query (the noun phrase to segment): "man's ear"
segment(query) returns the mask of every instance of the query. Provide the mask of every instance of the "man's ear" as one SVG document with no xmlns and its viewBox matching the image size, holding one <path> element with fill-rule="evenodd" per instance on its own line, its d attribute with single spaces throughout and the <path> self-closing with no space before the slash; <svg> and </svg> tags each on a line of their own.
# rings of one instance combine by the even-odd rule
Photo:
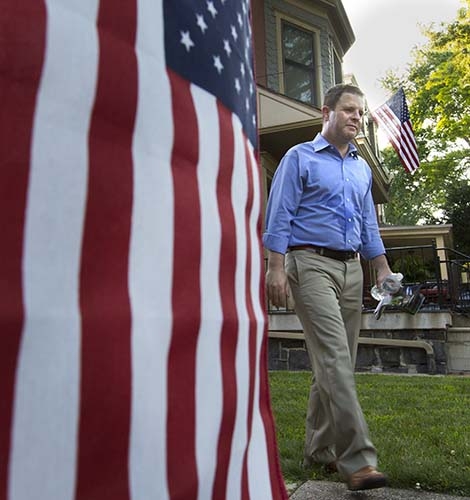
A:
<svg viewBox="0 0 470 500">
<path fill-rule="evenodd" d="M 330 108 L 328 106 L 324 105 L 321 109 L 322 113 L 322 117 L 324 121 L 328 121 L 329 119 Z"/>
</svg>

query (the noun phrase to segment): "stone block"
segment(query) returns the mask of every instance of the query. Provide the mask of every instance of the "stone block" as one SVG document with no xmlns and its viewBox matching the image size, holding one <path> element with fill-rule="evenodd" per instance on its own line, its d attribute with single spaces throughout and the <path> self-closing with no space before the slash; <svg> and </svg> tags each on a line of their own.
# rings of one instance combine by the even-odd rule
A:
<svg viewBox="0 0 470 500">
<path fill-rule="evenodd" d="M 356 362 L 356 368 L 367 369 L 377 363 L 374 347 L 367 345 L 359 345 Z"/>
<path fill-rule="evenodd" d="M 378 348 L 380 354 L 380 358 L 384 367 L 396 367 L 400 366 L 400 349 L 396 348 Z"/>
<path fill-rule="evenodd" d="M 447 358 L 445 346 L 444 342 L 433 341 L 435 342 L 430 342 L 432 343 L 435 357 L 436 365 L 440 363 L 444 363 L 445 364 Z"/>
<path fill-rule="evenodd" d="M 413 340 L 417 337 L 416 336 L 413 332 L 406 330 L 398 330 L 393 332 L 393 337 L 394 339 L 405 340 Z"/>
<path fill-rule="evenodd" d="M 288 361 L 287 352 L 283 351 L 281 343 L 279 339 L 269 339 L 268 344 L 268 370 L 288 370 Z"/>
<path fill-rule="evenodd" d="M 306 370 L 311 370 L 310 362 L 307 351 L 305 349 L 295 348 L 293 349 L 289 349 L 289 363 L 288 361 L 289 370 L 295 371 Z"/>
<path fill-rule="evenodd" d="M 414 348 L 401 348 L 401 363 L 408 365 L 423 365 L 426 369 L 427 365 L 427 357 L 426 353 L 424 349 Z"/>
</svg>

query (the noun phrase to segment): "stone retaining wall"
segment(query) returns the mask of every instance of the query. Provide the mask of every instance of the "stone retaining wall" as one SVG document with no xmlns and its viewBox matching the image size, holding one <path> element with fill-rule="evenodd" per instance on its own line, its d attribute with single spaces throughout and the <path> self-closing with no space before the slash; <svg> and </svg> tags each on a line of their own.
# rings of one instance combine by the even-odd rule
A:
<svg viewBox="0 0 470 500">
<path fill-rule="evenodd" d="M 450 312 L 433 312 L 420 312 L 414 315 L 402 312 L 387 312 L 377 321 L 372 314 L 364 313 L 363 318 L 356 367 L 356 371 L 364 372 L 446 374 L 447 373 L 470 373 L 470 329 L 464 332 L 465 328 L 461 326 L 457 329 L 459 334 L 452 333 L 452 316 Z M 295 315 L 279 314 L 269 318 L 269 356 L 268 365 L 270 370 L 310 370 L 310 365 L 300 324 Z M 465 324 L 470 323 L 469 317 L 463 320 Z M 461 318 L 457 324 L 462 324 Z M 458 354 L 460 358 L 454 358 Z"/>
</svg>

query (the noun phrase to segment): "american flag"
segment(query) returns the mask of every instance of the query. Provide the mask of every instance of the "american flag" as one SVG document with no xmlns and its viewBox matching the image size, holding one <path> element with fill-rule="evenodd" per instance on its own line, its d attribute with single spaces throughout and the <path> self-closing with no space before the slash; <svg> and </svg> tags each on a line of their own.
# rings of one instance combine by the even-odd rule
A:
<svg viewBox="0 0 470 500">
<path fill-rule="evenodd" d="M 0 119 L 0 231 L 0 500 L 88 500 L 287 499 L 278 460 L 268 388 L 266 360 L 266 326 L 260 236 L 261 193 L 256 153 L 256 118 L 249 3 L 243 0 L 198 1 L 156 0 L 5 0 L 2 4 L 0 69 L 2 100 Z"/>
<path fill-rule="evenodd" d="M 400 161 L 407 172 L 414 173 L 418 168 L 420 164 L 417 147 L 404 91 L 401 87 L 388 101 L 371 113 L 373 118 L 383 129 L 389 140 L 399 157 Z"/>
</svg>

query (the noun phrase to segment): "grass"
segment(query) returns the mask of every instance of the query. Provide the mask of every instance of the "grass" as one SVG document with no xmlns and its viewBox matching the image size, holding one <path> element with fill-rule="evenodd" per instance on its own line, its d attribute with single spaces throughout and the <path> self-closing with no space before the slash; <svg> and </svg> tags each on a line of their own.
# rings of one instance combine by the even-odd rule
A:
<svg viewBox="0 0 470 500">
<path fill-rule="evenodd" d="M 377 374 L 356 374 L 357 389 L 362 408 L 368 423 L 372 440 L 378 451 L 380 469 L 386 473 L 391 487 L 408 488 L 466 496 L 470 496 L 470 378 L 454 376 L 401 376 Z M 304 424 L 310 380 L 310 372 L 270 372 L 271 397 L 282 469 L 286 483 L 300 483 L 310 479 L 339 481 L 339 475 L 327 475 L 319 468 L 313 471 L 304 471 L 301 466 L 304 434 Z"/>
</svg>

